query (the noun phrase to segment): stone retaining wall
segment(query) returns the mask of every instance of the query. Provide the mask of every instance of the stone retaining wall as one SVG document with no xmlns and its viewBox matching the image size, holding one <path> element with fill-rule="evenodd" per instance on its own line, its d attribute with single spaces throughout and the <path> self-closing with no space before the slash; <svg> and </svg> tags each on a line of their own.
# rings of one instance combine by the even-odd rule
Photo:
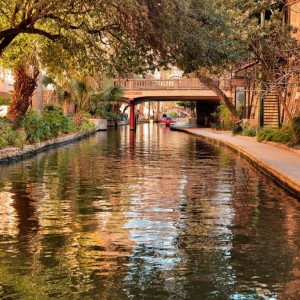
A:
<svg viewBox="0 0 300 300">
<path fill-rule="evenodd" d="M 107 125 L 108 127 L 107 120 L 108 119 L 103 119 L 97 118 L 95 119 L 90 119 L 90 121 L 93 125 L 94 124 L 96 131 L 105 130 L 107 130 Z"/>
<path fill-rule="evenodd" d="M 45 150 L 51 148 L 58 147 L 56 146 L 79 140 L 92 134 L 96 132 L 91 130 L 91 132 L 80 134 L 71 134 L 64 136 L 59 137 L 51 140 L 38 143 L 29 145 L 25 145 L 23 148 L 13 147 L 8 147 L 4 149 L 0 150 L 0 163 L 8 163 L 26 158 L 31 156 L 37 153 Z"/>
</svg>

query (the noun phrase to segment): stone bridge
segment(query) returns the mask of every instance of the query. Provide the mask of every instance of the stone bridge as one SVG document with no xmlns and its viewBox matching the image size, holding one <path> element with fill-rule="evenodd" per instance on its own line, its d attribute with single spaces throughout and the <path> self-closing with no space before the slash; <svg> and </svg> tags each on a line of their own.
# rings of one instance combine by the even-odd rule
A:
<svg viewBox="0 0 300 300">
<path fill-rule="evenodd" d="M 135 114 L 134 109 L 135 104 L 138 104 L 149 100 L 154 101 L 198 101 L 214 103 L 218 103 L 220 102 L 216 94 L 211 90 L 201 83 L 199 79 L 195 78 L 191 79 L 187 78 L 182 78 L 178 79 L 118 79 L 114 81 L 117 84 L 123 85 L 125 89 L 124 94 L 125 99 L 130 103 L 130 129 L 135 129 L 135 124 L 134 119 Z M 218 85 L 228 97 L 232 98 L 230 80 L 226 79 L 217 80 Z"/>
</svg>

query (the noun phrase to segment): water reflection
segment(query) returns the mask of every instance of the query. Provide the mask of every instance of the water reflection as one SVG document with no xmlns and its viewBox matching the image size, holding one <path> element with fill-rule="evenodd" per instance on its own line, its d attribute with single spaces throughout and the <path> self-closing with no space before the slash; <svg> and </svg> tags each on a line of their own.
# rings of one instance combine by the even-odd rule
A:
<svg viewBox="0 0 300 300">
<path fill-rule="evenodd" d="M 9 166 L 0 166 L 0 299 L 47 299 L 51 298 L 126 299 L 297 299 L 299 295 L 299 247 L 300 215 L 299 202 L 277 187 L 246 162 L 229 151 L 211 146 L 193 137 L 171 131 L 167 128 L 154 125 L 138 126 L 135 137 L 126 127 L 99 133 L 84 141 L 53 150 Z"/>
</svg>

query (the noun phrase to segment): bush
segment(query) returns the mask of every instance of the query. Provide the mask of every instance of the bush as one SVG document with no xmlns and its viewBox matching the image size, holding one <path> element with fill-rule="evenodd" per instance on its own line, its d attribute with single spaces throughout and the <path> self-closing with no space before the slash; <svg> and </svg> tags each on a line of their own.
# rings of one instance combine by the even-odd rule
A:
<svg viewBox="0 0 300 300">
<path fill-rule="evenodd" d="M 51 139 L 52 135 L 50 130 L 46 123 L 43 120 L 42 116 L 38 111 L 34 110 L 29 110 L 26 114 L 22 119 L 21 124 L 24 128 L 26 135 L 27 139 L 30 143 L 34 143 L 39 142 L 46 140 Z"/>
<path fill-rule="evenodd" d="M 293 141 L 293 133 L 291 127 L 287 126 L 285 126 L 281 128 L 273 128 L 265 127 L 260 130 L 259 131 L 257 137 L 258 141 L 263 141 L 261 140 L 276 142 L 286 144 Z"/>
<path fill-rule="evenodd" d="M 256 135 L 257 128 L 256 126 L 250 127 L 250 125 L 247 121 L 246 123 L 242 125 L 242 132 L 241 130 L 240 135 L 247 136 L 255 137 Z"/>
<path fill-rule="evenodd" d="M 64 133 L 69 133 L 72 129 L 70 121 L 62 112 L 51 108 L 49 109 L 47 108 L 42 114 L 37 111 L 33 110 L 28 111 L 25 116 L 22 120 L 21 124 L 24 128 L 28 141 L 32 143 L 48 140 L 54 137 L 55 138 Z"/>
<path fill-rule="evenodd" d="M 68 133 L 72 131 L 76 131 L 82 133 L 88 132 L 95 129 L 93 124 L 89 120 L 89 116 L 85 115 L 81 126 L 77 128 L 74 122 L 65 116 L 62 111 L 47 107 L 42 113 L 35 110 L 29 110 L 19 124 L 23 127 L 18 129 L 14 128 L 12 123 L 4 118 L 0 118 L 0 149 L 10 146 L 23 147 L 27 142 L 32 143 L 40 142 L 57 137 L 63 133 Z"/>
<path fill-rule="evenodd" d="M 225 129 L 229 130 L 232 129 L 232 118 L 230 112 L 226 106 L 222 103 L 217 107 L 217 108 L 215 112 L 210 115 L 217 121 L 210 125 L 212 126 L 216 129 Z"/>
<path fill-rule="evenodd" d="M 231 130 L 234 135 L 240 134 L 241 133 L 243 129 L 240 123 L 236 123 L 231 126 Z"/>
<path fill-rule="evenodd" d="M 7 120 L 3 118 L 0 118 L 0 149 L 8 146 L 23 147 L 26 143 L 26 134 L 21 130 L 16 130 L 11 123 Z"/>
<path fill-rule="evenodd" d="M 96 101 L 92 101 L 91 106 L 89 110 L 89 112 L 93 117 L 98 118 L 103 118 L 109 120 L 107 121 L 112 121 L 115 119 L 115 115 L 112 111 L 112 106 L 111 104 L 103 103 L 99 103 Z"/>
<path fill-rule="evenodd" d="M 57 137 L 62 133 L 69 133 L 71 128 L 69 119 L 64 115 L 62 111 L 52 110 L 44 110 L 42 117 L 42 121 L 49 127 L 52 137 Z"/>
<path fill-rule="evenodd" d="M 79 132 L 81 133 L 85 133 L 89 132 L 93 130 L 95 130 L 95 128 L 94 124 L 92 124 L 89 120 L 89 118 L 85 115 L 84 114 L 83 119 L 81 126 L 79 128 Z"/>
<path fill-rule="evenodd" d="M 3 133 L 0 133 L 0 149 L 4 148 L 8 146 L 8 144 L 4 136 L 3 137 Z"/>
</svg>

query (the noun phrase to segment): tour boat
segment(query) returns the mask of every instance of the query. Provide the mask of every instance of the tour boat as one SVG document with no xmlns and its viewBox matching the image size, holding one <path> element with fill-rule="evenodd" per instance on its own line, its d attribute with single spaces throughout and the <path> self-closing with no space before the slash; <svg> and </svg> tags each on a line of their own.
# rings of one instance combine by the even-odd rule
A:
<svg viewBox="0 0 300 300">
<path fill-rule="evenodd" d="M 175 120 L 171 118 L 167 117 L 168 118 L 164 118 L 159 122 L 162 124 L 167 126 L 171 126 L 170 125 L 175 123 Z"/>
</svg>

